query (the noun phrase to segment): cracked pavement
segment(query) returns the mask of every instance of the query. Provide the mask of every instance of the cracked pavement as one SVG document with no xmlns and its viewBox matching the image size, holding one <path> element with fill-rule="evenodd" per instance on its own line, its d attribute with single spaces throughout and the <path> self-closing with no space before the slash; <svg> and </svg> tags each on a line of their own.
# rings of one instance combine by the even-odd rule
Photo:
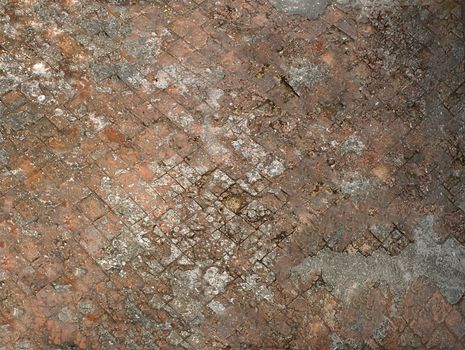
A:
<svg viewBox="0 0 465 350">
<path fill-rule="evenodd" d="M 0 0 L 0 349 L 465 349 L 465 65 L 464 16 L 460 0 L 219 0 L 83 1 L 71 0 Z"/>
</svg>

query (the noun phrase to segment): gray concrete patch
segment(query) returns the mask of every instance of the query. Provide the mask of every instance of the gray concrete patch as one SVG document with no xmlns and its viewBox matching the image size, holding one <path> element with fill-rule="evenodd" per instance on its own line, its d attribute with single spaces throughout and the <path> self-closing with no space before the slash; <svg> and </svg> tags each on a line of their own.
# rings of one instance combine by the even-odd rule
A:
<svg viewBox="0 0 465 350">
<path fill-rule="evenodd" d="M 330 0 L 270 0 L 271 4 L 278 9 L 290 15 L 300 15 L 305 17 L 309 19 L 315 19 L 319 17 L 323 12 L 330 2 Z"/>
<path fill-rule="evenodd" d="M 397 300 L 417 277 L 425 276 L 431 280 L 440 290 L 449 303 L 453 304 L 457 303 L 465 292 L 465 248 L 454 238 L 450 238 L 440 245 L 433 229 L 434 216 L 427 216 L 420 220 L 415 230 L 415 242 L 411 244 L 398 256 L 390 256 L 385 251 L 379 250 L 369 257 L 365 257 L 360 254 L 351 254 L 335 252 L 328 249 L 321 250 L 314 256 L 306 258 L 303 262 L 292 269 L 294 277 L 304 276 L 310 273 L 318 273 L 322 275 L 323 279 L 333 287 L 335 295 L 348 300 L 351 290 L 361 287 L 367 283 L 379 282 L 390 288 Z"/>
</svg>

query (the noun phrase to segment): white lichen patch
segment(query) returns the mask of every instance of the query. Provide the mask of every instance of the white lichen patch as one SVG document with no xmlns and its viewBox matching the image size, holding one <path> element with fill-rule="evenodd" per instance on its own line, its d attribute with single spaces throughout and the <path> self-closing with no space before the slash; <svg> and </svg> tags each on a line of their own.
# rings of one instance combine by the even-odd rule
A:
<svg viewBox="0 0 465 350">
<path fill-rule="evenodd" d="M 49 71 L 49 67 L 48 69 L 45 64 L 41 62 L 34 64 L 32 70 L 33 70 L 33 74 L 37 76 L 48 77 L 52 76 L 51 75 Z"/>
</svg>

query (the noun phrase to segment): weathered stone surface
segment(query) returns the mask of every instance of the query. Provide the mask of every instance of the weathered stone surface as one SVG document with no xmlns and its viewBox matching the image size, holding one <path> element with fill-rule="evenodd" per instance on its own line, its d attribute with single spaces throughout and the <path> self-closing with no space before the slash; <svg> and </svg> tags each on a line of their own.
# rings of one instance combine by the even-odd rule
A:
<svg viewBox="0 0 465 350">
<path fill-rule="evenodd" d="M 315 19 L 320 16 L 331 1 L 332 0 L 270 0 L 271 4 L 280 10 L 288 14 L 293 15 L 298 15 L 303 16 L 310 19 Z"/>
<path fill-rule="evenodd" d="M 360 254 L 339 253 L 326 249 L 321 250 L 314 256 L 306 258 L 302 263 L 292 268 L 291 273 L 300 276 L 311 274 L 319 274 L 325 281 L 331 285 L 336 296 L 347 300 L 353 288 L 359 288 L 367 283 L 380 283 L 391 290 L 398 301 L 413 281 L 422 276 L 428 277 L 439 289 L 448 302 L 453 305 L 459 302 L 465 292 L 465 247 L 454 238 L 450 238 L 440 244 L 433 230 L 434 217 L 430 216 L 421 219 L 414 231 L 415 235 L 415 241 L 407 247 L 397 256 L 391 256 L 385 251 L 377 251 L 367 258 Z"/>
<path fill-rule="evenodd" d="M 465 330 L 465 96 L 463 10 L 458 1 L 445 0 L 223 1 L 142 1 L 0 0 L 0 349 L 463 349 Z"/>
</svg>

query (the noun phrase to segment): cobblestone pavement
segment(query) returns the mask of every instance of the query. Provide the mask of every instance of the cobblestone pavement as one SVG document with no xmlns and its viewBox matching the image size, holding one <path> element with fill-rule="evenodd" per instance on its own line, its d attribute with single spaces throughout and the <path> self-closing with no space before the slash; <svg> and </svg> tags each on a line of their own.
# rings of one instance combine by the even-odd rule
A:
<svg viewBox="0 0 465 350">
<path fill-rule="evenodd" d="M 163 0 L 156 1 L 38 0 L 0 0 L 0 349 L 465 349 L 465 82 L 463 14 L 460 2 L 452 0 Z"/>
</svg>

